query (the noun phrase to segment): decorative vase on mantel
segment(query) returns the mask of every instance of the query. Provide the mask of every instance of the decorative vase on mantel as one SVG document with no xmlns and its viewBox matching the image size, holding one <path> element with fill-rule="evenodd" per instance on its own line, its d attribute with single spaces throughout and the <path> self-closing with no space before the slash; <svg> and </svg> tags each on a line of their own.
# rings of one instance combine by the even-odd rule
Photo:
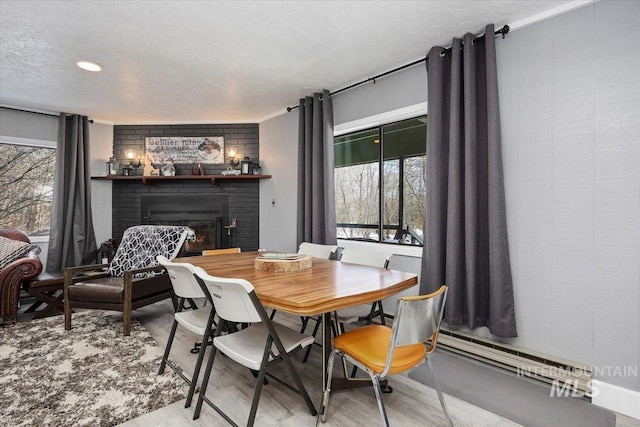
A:
<svg viewBox="0 0 640 427">
<path fill-rule="evenodd" d="M 162 166 L 160 170 L 161 176 L 175 176 L 176 169 L 175 168 L 174 163 L 170 160 Z"/>
</svg>

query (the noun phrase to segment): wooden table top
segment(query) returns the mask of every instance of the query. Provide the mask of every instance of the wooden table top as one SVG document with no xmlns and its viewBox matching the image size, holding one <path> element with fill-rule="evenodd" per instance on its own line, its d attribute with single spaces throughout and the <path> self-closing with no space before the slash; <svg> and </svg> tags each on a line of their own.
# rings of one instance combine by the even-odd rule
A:
<svg viewBox="0 0 640 427">
<path fill-rule="evenodd" d="M 213 276 L 245 279 L 253 285 L 259 298 L 265 306 L 304 316 L 310 316 L 384 299 L 411 287 L 417 283 L 417 275 L 410 273 L 316 258 L 312 258 L 312 268 L 301 271 L 282 273 L 259 271 L 254 268 L 254 262 L 259 252 L 246 252 L 242 253 L 178 258 L 174 262 L 187 262 L 200 267 Z"/>
</svg>

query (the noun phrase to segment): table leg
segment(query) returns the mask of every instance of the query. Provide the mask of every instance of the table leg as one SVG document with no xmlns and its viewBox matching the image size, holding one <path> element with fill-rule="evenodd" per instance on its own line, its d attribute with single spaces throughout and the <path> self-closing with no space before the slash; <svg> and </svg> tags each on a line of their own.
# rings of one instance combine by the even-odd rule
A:
<svg viewBox="0 0 640 427">
<path fill-rule="evenodd" d="M 327 381 L 327 365 L 331 350 L 331 313 L 324 313 L 321 315 L 322 329 L 322 390 L 325 390 Z"/>
</svg>

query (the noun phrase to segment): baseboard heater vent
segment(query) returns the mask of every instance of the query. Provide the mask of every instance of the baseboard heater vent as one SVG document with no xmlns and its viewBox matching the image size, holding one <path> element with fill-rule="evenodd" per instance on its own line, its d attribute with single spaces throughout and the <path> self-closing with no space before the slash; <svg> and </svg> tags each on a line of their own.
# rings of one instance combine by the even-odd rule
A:
<svg viewBox="0 0 640 427">
<path fill-rule="evenodd" d="M 558 394 L 562 391 L 563 395 L 568 394 L 591 397 L 592 366 L 578 363 L 547 355 L 512 345 L 455 331 L 447 330 L 441 327 L 438 339 L 438 347 L 470 358 L 515 372 L 517 375 L 526 376 L 552 384 Z"/>
</svg>

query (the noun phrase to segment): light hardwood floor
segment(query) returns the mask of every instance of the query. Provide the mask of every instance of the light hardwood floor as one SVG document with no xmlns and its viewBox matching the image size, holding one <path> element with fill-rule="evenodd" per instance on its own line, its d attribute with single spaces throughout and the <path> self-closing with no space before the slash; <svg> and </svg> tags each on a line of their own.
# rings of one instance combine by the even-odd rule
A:
<svg viewBox="0 0 640 427">
<path fill-rule="evenodd" d="M 392 426 L 446 426 L 435 390 L 402 375 L 391 376 L 390 382 L 395 392 L 383 396 Z M 223 357 L 217 357 L 206 395 L 232 416 L 239 425 L 245 425 L 256 380 L 246 369 Z M 255 426 L 316 426 L 316 418 L 311 416 L 298 395 L 274 382 L 264 387 Z M 326 426 L 382 426 L 373 392 L 370 388 L 337 393 L 332 395 Z M 184 399 L 173 404 L 124 423 L 119 427 L 229 426 L 210 406 L 204 405 L 201 416 L 197 421 L 192 420 L 195 399 L 191 408 L 184 408 Z M 445 395 L 449 411 L 456 426 L 519 426 L 517 424 L 449 395 Z M 134 318 L 140 321 L 164 349 L 173 318 L 173 308 L 168 300 L 134 311 Z M 294 362 L 315 405 L 319 406 L 321 393 L 320 372 L 320 349 L 316 345 L 307 364 L 301 364 L 302 354 L 294 356 Z M 171 358 L 191 375 L 197 357 L 189 352 L 197 338 L 179 329 L 172 349 Z M 295 328 L 299 328 L 299 317 L 278 312 L 276 321 Z M 616 427 L 640 427 L 640 421 L 617 413 Z M 18 313 L 18 322 L 30 321 L 34 314 L 23 313 L 33 300 L 29 297 L 24 297 Z M 282 370 L 273 370 L 278 375 Z"/>
<path fill-rule="evenodd" d="M 396 375 L 389 380 L 395 392 L 383 396 L 391 424 L 397 426 L 446 426 L 445 420 L 435 390 L 410 379 L 405 375 Z M 217 357 L 208 387 L 207 396 L 240 425 L 245 426 L 256 380 L 249 371 L 225 357 Z M 311 416 L 299 395 L 272 381 L 263 390 L 256 419 L 255 426 L 316 426 L 316 417 Z M 365 388 L 332 394 L 326 426 L 373 426 L 382 425 L 372 388 Z M 160 426 L 224 426 L 229 425 L 211 408 L 205 404 L 198 420 L 192 421 L 195 400 L 191 408 L 185 409 L 183 400 L 171 405 L 122 424 L 127 427 Z M 517 424 L 446 394 L 449 411 L 456 426 L 517 426 Z M 165 301 L 134 311 L 134 317 L 141 322 L 161 346 L 165 346 L 173 317 L 170 303 Z M 316 346 L 312 351 L 308 363 L 302 364 L 302 351 L 294 356 L 294 363 L 314 403 L 318 408 L 321 398 L 321 387 L 320 348 Z M 179 328 L 170 357 L 190 375 L 197 357 L 189 352 L 197 338 Z M 278 312 L 275 321 L 299 328 L 299 317 Z M 287 377 L 279 364 L 271 372 L 282 378 Z"/>
</svg>

